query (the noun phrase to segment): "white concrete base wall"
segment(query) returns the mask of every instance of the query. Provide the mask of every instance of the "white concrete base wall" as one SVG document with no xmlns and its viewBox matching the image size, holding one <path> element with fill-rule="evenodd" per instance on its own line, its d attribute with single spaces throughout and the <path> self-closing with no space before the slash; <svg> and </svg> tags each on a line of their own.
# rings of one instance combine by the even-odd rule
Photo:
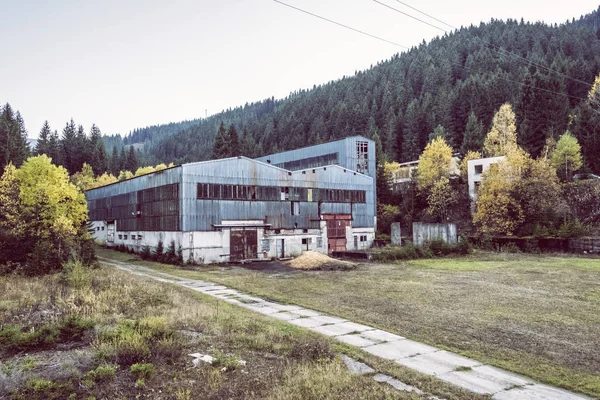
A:
<svg viewBox="0 0 600 400">
<path fill-rule="evenodd" d="M 196 232 L 129 232 L 115 231 L 114 242 L 108 243 L 106 224 L 102 221 L 95 221 L 91 224 L 94 228 L 93 235 L 96 241 L 109 246 L 124 245 L 137 252 L 141 252 L 144 246 L 149 246 L 151 251 L 155 251 L 158 242 L 162 240 L 164 251 L 174 240 L 176 247 L 182 246 L 184 262 L 187 262 L 192 256 L 195 263 L 202 264 L 230 262 L 230 237 L 232 228 L 224 227 L 218 231 Z M 320 252 L 324 254 L 328 254 L 326 222 L 322 220 L 320 229 L 310 229 L 305 231 L 301 229 L 286 230 L 282 228 L 277 234 L 272 230 L 266 230 L 261 227 L 257 227 L 257 255 L 259 260 L 267 260 L 285 257 L 292 257 L 300 255 L 305 250 Z M 364 250 L 371 246 L 375 237 L 374 228 L 354 228 L 348 227 L 346 233 L 347 243 L 346 250 Z M 358 236 L 358 247 L 355 247 L 354 236 Z M 360 241 L 360 236 L 366 236 L 366 241 Z M 303 245 L 303 239 L 307 242 Z M 100 226 L 100 230 L 95 229 Z"/>
<path fill-rule="evenodd" d="M 346 227 L 346 249 L 350 251 L 357 250 L 365 250 L 371 247 L 375 238 L 375 232 L 374 228 L 358 228 Z M 360 241 L 362 235 L 362 237 L 366 236 L 366 240 Z M 354 239 L 355 235 L 357 237 L 357 241 L 356 246 Z"/>
</svg>

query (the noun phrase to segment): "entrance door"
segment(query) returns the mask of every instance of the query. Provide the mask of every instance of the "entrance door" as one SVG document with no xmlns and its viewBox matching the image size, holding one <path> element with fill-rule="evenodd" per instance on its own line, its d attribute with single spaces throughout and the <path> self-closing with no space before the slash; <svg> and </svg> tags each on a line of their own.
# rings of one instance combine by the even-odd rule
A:
<svg viewBox="0 0 600 400">
<path fill-rule="evenodd" d="M 284 258 L 285 256 L 285 240 L 283 239 L 276 239 L 276 256 L 279 258 Z"/>
<path fill-rule="evenodd" d="M 107 242 L 111 242 L 112 243 L 114 242 L 115 228 L 115 222 L 113 221 L 109 222 L 107 222 Z"/>
<path fill-rule="evenodd" d="M 231 230 L 230 237 L 230 261 L 238 261 L 250 259 L 257 259 L 257 232 L 254 228 L 253 230 Z"/>
<path fill-rule="evenodd" d="M 328 243 L 328 252 L 331 253 L 334 251 L 346 251 L 347 240 L 346 239 L 346 227 L 351 226 L 351 214 L 329 214 L 322 217 L 326 220 L 327 227 Z"/>
</svg>

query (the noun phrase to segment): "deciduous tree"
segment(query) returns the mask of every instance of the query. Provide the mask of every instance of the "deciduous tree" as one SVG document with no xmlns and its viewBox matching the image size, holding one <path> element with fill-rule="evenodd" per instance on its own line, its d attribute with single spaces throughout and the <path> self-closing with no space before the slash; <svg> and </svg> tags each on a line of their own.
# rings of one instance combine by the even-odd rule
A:
<svg viewBox="0 0 600 400">
<path fill-rule="evenodd" d="M 583 165 L 581 153 L 581 147 L 578 142 L 578 140 L 567 130 L 560 138 L 556 144 L 556 147 L 550 157 L 550 163 L 555 168 L 557 173 L 565 180 L 570 180 L 572 177 L 573 171 L 579 170 Z"/>
<path fill-rule="evenodd" d="M 66 260 L 75 241 L 85 236 L 85 221 L 87 217 L 87 207 L 85 197 L 69 180 L 68 172 L 63 168 L 52 165 L 51 160 L 45 155 L 30 158 L 18 169 L 12 167 L 7 170 L 0 181 L 0 216 L 0 230 L 12 237 L 28 243 L 27 253 L 31 261 L 27 267 L 29 273 L 39 273 L 62 267 L 62 263 Z"/>
<path fill-rule="evenodd" d="M 487 135 L 484 144 L 484 152 L 486 156 L 491 157 L 506 155 L 517 146 L 517 132 L 516 128 L 515 115 L 510 104 L 503 104 L 494 116 L 491 130 Z"/>
</svg>

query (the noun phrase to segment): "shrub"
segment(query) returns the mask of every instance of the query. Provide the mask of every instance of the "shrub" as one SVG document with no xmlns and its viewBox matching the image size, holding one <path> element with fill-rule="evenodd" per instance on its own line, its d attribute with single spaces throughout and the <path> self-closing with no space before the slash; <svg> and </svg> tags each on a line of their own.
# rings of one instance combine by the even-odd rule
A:
<svg viewBox="0 0 600 400">
<path fill-rule="evenodd" d="M 171 241 L 164 256 L 164 258 L 163 262 L 169 263 L 172 264 L 176 264 L 177 262 L 176 247 L 175 242 L 176 241 L 172 240 Z"/>
<path fill-rule="evenodd" d="M 407 245 L 402 247 L 387 247 L 373 254 L 372 259 L 376 261 L 384 261 L 382 262 L 398 260 L 416 259 L 420 257 L 415 247 L 411 245 Z"/>
<path fill-rule="evenodd" d="M 96 354 L 99 359 L 112 361 L 122 366 L 129 366 L 133 364 L 147 360 L 151 355 L 150 349 L 144 337 L 133 328 L 133 324 L 129 321 L 127 321 L 118 325 L 114 330 L 103 332 L 100 336 L 99 343 Z"/>
<path fill-rule="evenodd" d="M 84 337 L 85 331 L 94 327 L 94 322 L 89 319 L 84 319 L 77 316 L 69 316 L 62 322 L 62 326 L 60 326 L 59 331 L 58 339 L 61 341 L 80 340 Z"/>
<path fill-rule="evenodd" d="M 175 331 L 170 327 L 165 319 L 161 317 L 157 317 L 149 316 L 141 319 L 135 323 L 135 330 L 143 337 L 155 341 L 172 337 Z"/>
<path fill-rule="evenodd" d="M 148 245 L 144 245 L 146 246 L 143 246 L 140 253 L 140 257 L 144 260 L 150 260 L 152 257 L 152 255 L 150 247 Z"/>
<path fill-rule="evenodd" d="M 506 253 L 520 253 L 521 251 L 519 247 L 513 242 L 508 242 L 510 243 L 507 243 L 500 248 L 500 251 Z"/>
<path fill-rule="evenodd" d="M 114 377 L 118 368 L 117 365 L 108 364 L 99 365 L 95 370 L 90 371 L 85 375 L 89 378 L 97 382 L 105 381 L 109 379 Z"/>
<path fill-rule="evenodd" d="M 130 370 L 136 377 L 138 379 L 146 379 L 150 377 L 154 372 L 154 368 L 153 364 L 149 363 L 134 363 L 136 364 L 131 365 Z"/>
<path fill-rule="evenodd" d="M 557 232 L 557 236 L 564 238 L 572 238 L 582 236 L 584 233 L 584 227 L 578 219 L 572 219 L 570 220 L 565 220 L 559 228 Z"/>
<path fill-rule="evenodd" d="M 461 238 L 457 244 L 449 244 L 441 240 L 436 240 L 425 242 L 423 246 L 417 247 L 410 245 L 399 247 L 395 247 L 389 246 L 373 253 L 372 258 L 374 261 L 385 262 L 400 260 L 406 260 L 422 258 L 430 258 L 436 256 L 444 256 L 452 254 L 466 255 L 472 252 L 471 244 L 465 239 Z"/>
<path fill-rule="evenodd" d="M 79 261 L 68 261 L 64 266 L 60 276 L 60 282 L 64 285 L 68 286 L 75 289 L 81 289 L 85 287 L 89 287 L 91 283 L 92 276 L 88 268 L 87 268 Z"/>
<path fill-rule="evenodd" d="M 152 258 L 153 260 L 158 262 L 162 262 L 164 258 L 164 249 L 162 240 L 159 240 L 158 242 Z"/>
<path fill-rule="evenodd" d="M 178 244 L 176 260 L 176 264 L 180 266 L 183 265 L 184 262 L 183 257 L 183 252 L 182 245 L 180 244 Z"/>
</svg>

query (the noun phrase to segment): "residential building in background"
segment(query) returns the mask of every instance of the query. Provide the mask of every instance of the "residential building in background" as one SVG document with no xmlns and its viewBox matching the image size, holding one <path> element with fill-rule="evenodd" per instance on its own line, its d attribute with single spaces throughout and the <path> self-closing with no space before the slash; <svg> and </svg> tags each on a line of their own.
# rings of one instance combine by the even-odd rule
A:
<svg viewBox="0 0 600 400">
<path fill-rule="evenodd" d="M 506 158 L 503 156 L 497 156 L 499 157 L 481 158 L 482 159 L 469 160 L 467 164 L 468 181 L 469 195 L 473 205 L 476 200 L 477 198 L 477 190 L 482 179 L 483 172 L 489 169 L 490 165 L 498 163 Z"/>
</svg>

